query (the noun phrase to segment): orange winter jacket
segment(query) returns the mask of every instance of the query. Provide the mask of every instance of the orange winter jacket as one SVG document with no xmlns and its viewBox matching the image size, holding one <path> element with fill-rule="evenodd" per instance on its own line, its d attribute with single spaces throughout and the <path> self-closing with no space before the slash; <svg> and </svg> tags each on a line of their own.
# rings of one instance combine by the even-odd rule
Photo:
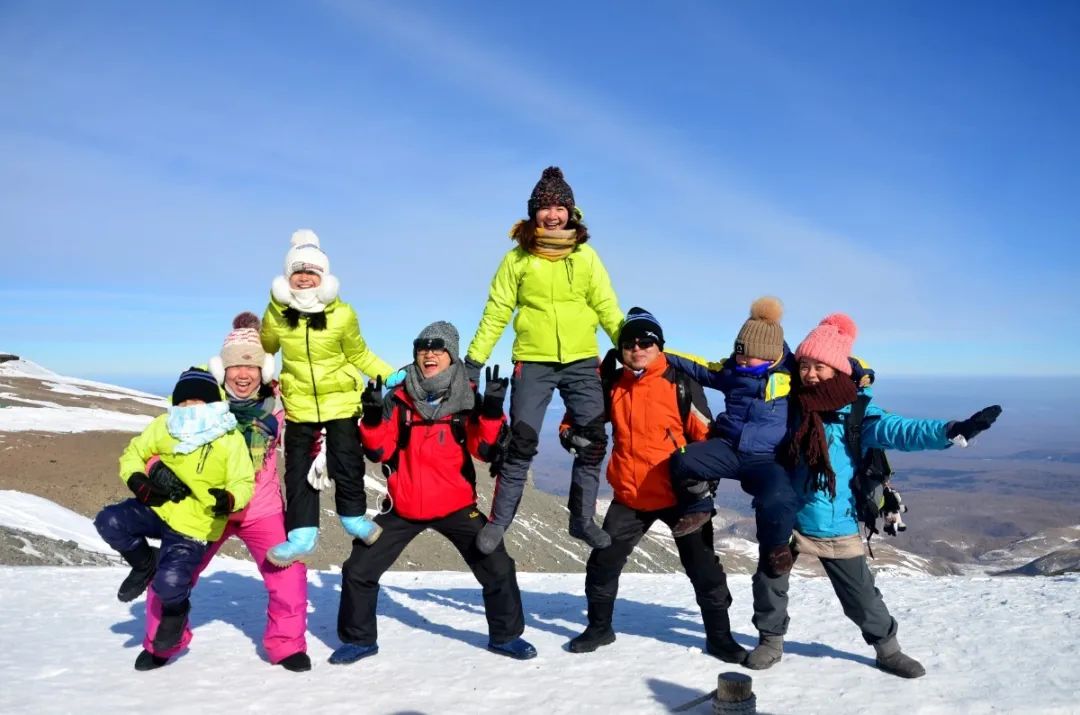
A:
<svg viewBox="0 0 1080 715">
<path fill-rule="evenodd" d="M 639 377 L 626 368 L 620 370 L 611 389 L 609 419 L 612 424 L 613 445 L 607 469 L 607 479 L 613 488 L 615 501 L 635 510 L 652 511 L 671 507 L 676 504 L 669 473 L 669 460 L 672 453 L 689 443 L 707 439 L 711 417 L 702 388 L 697 382 L 687 376 L 681 376 L 690 390 L 691 408 L 684 424 L 680 416 L 675 371 L 662 353 Z"/>
</svg>

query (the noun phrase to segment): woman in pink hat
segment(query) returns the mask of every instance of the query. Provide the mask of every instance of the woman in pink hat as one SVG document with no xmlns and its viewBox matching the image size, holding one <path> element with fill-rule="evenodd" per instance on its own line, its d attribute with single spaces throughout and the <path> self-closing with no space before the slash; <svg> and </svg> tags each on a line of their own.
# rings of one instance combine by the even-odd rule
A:
<svg viewBox="0 0 1080 715">
<path fill-rule="evenodd" d="M 926 674 L 922 664 L 901 651 L 897 638 L 897 623 L 889 612 L 868 567 L 856 517 L 857 510 L 851 484 L 856 465 L 869 449 L 927 450 L 961 446 L 992 425 L 1002 410 L 998 405 L 985 408 L 966 420 L 954 421 L 909 418 L 887 412 L 868 402 L 860 431 L 861 455 L 849 454 L 844 422 L 862 392 L 868 401 L 869 387 L 860 389 L 852 378 L 852 348 L 857 332 L 853 319 L 837 312 L 824 318 L 807 336 L 794 353 L 800 367 L 794 393 L 797 402 L 795 428 L 787 456 L 793 467 L 794 486 L 801 499 L 794 534 L 793 553 L 818 556 L 846 615 L 861 629 L 865 641 L 875 648 L 877 667 L 899 677 L 916 678 Z M 760 642 L 744 663 L 751 669 L 766 669 L 781 659 L 787 626 L 788 574 L 773 578 L 754 579 L 755 624 L 760 632 Z"/>
</svg>

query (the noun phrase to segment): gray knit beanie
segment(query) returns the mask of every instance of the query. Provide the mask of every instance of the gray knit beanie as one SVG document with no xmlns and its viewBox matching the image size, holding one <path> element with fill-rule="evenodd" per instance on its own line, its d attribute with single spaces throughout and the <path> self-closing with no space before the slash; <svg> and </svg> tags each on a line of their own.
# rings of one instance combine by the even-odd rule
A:
<svg viewBox="0 0 1080 715">
<path fill-rule="evenodd" d="M 418 350 L 424 347 L 436 347 L 440 344 L 447 350 L 453 362 L 459 361 L 459 333 L 455 326 L 446 321 L 436 321 L 427 326 L 422 330 L 414 341 L 413 355 L 415 359 Z"/>
</svg>

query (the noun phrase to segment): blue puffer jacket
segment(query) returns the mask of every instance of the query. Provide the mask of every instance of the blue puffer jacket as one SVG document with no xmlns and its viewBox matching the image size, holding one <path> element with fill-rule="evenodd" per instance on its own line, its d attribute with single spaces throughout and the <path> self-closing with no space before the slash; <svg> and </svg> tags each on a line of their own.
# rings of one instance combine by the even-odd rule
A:
<svg viewBox="0 0 1080 715">
<path fill-rule="evenodd" d="M 793 485 L 801 503 L 796 519 L 796 528 L 805 535 L 816 538 L 832 538 L 859 534 L 854 495 L 851 489 L 851 482 L 854 475 L 854 464 L 844 442 L 844 425 L 838 422 L 825 422 L 829 461 L 836 475 L 836 497 L 831 499 L 827 491 L 807 491 L 809 475 L 805 464 L 798 466 L 793 477 Z M 948 448 L 952 444 L 945 436 L 947 421 L 943 420 L 908 418 L 889 413 L 871 403 L 867 406 L 862 427 L 861 444 L 863 451 L 874 448 L 916 451 Z M 850 413 L 849 404 L 837 412 Z"/>
<path fill-rule="evenodd" d="M 733 355 L 721 363 L 709 363 L 695 356 L 665 351 L 669 363 L 688 374 L 704 386 L 721 391 L 725 396 L 725 411 L 716 416 L 711 429 L 711 437 L 721 438 L 739 452 L 750 454 L 773 454 L 788 432 L 788 399 L 791 387 L 791 376 L 796 369 L 793 356 L 785 343 L 783 357 L 757 374 L 738 369 Z"/>
</svg>

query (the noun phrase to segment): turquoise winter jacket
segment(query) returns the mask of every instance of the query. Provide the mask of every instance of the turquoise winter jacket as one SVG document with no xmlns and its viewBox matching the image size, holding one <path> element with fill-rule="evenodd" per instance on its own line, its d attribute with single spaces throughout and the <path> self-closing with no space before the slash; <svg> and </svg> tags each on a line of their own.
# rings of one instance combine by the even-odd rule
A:
<svg viewBox="0 0 1080 715">
<path fill-rule="evenodd" d="M 816 538 L 833 538 L 859 534 L 859 527 L 851 481 L 854 475 L 854 464 L 844 442 L 844 425 L 838 422 L 825 422 L 829 461 L 836 475 L 836 498 L 831 498 L 827 490 L 807 491 L 809 476 L 806 464 L 800 464 L 793 475 L 793 485 L 801 502 L 796 517 L 796 528 L 805 535 Z M 947 448 L 952 444 L 945 436 L 947 420 L 914 419 L 886 412 L 871 402 L 867 407 L 862 427 L 861 444 L 863 451 L 876 448 L 906 451 L 939 450 Z M 849 413 L 851 405 L 842 408 L 838 413 Z"/>
</svg>

